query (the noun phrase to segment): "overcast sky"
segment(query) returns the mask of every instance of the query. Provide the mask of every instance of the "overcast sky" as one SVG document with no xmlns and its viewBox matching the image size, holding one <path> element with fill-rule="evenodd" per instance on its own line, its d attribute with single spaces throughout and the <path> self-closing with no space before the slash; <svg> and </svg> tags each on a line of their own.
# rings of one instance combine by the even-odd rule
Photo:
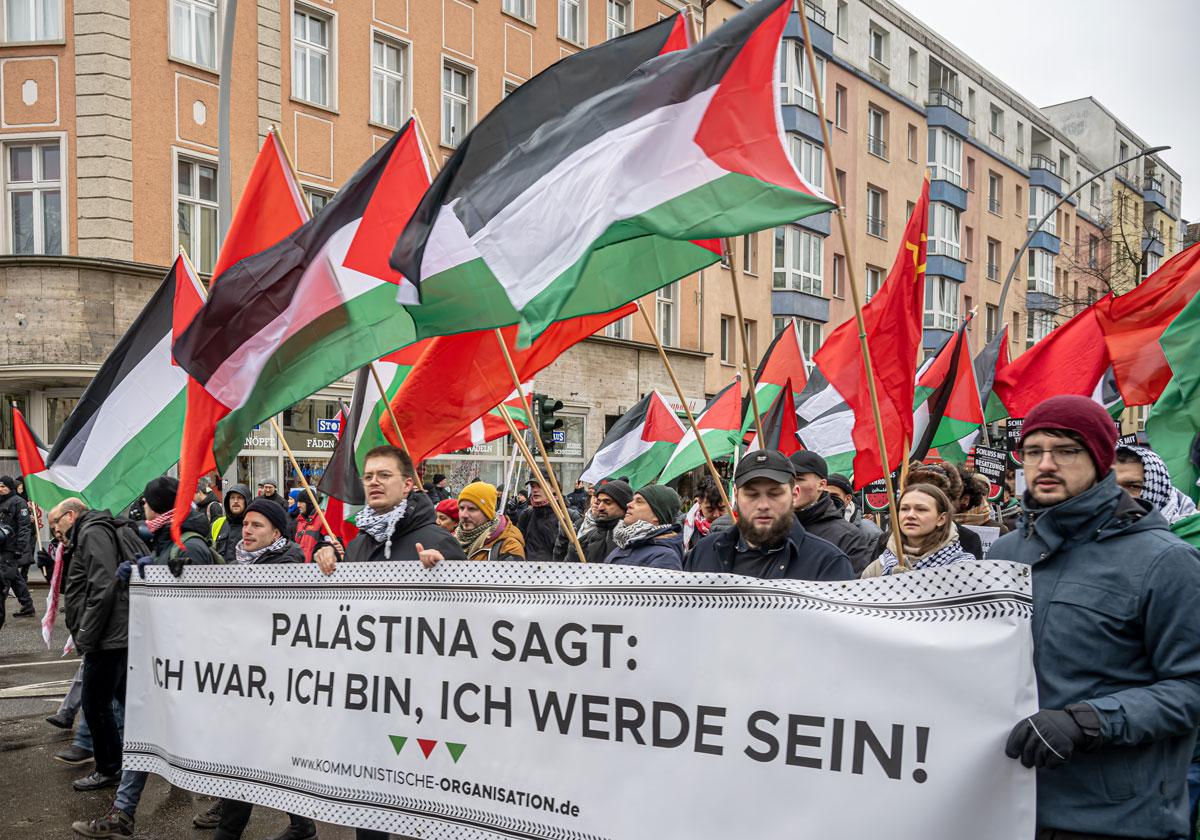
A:
<svg viewBox="0 0 1200 840">
<path fill-rule="evenodd" d="M 1200 0 L 953 0 L 894 0 L 1035 104 L 1043 106 L 1092 95 L 1150 145 L 1171 145 L 1163 157 L 1182 176 L 1183 218 L 1200 221 L 1200 50 L 1196 49 L 1200 26 Z"/>
</svg>

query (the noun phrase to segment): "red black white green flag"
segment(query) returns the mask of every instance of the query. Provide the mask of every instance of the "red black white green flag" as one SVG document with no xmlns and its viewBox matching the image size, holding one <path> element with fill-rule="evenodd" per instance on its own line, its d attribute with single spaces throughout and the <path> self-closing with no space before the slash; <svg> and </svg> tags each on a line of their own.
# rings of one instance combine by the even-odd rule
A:
<svg viewBox="0 0 1200 840">
<path fill-rule="evenodd" d="M 966 334 L 967 323 L 963 323 L 922 371 L 917 380 L 914 409 L 912 459 L 923 460 L 931 449 L 956 442 L 976 431 L 984 421 Z"/>
<path fill-rule="evenodd" d="M 684 435 L 684 427 L 675 413 L 657 391 L 651 391 L 621 417 L 604 438 L 581 474 L 580 479 L 593 484 L 607 478 L 626 477 L 632 487 L 640 487 L 657 479 Z"/>
<path fill-rule="evenodd" d="M 806 360 L 801 345 L 799 328 L 792 318 L 774 338 L 765 353 L 755 373 L 755 395 L 760 411 L 766 412 L 769 406 L 774 403 L 784 384 L 790 379 L 794 401 L 803 392 L 808 380 Z M 754 429 L 753 402 L 748 400 L 744 409 L 743 438 Z"/>
<path fill-rule="evenodd" d="M 715 459 L 733 454 L 736 448 L 741 421 L 741 405 L 740 376 L 710 400 L 701 414 L 695 418 L 706 450 L 711 458 Z M 686 472 L 705 463 L 705 457 L 695 430 L 688 428 L 673 452 L 659 479 L 660 483 L 665 483 Z"/>
<path fill-rule="evenodd" d="M 756 430 L 753 435 L 746 451 L 753 451 L 759 448 L 777 450 L 788 456 L 802 449 L 798 436 L 799 424 L 796 408 L 794 392 L 790 380 L 785 380 L 784 386 L 778 392 L 762 418 L 763 440 L 759 441 Z"/>
</svg>

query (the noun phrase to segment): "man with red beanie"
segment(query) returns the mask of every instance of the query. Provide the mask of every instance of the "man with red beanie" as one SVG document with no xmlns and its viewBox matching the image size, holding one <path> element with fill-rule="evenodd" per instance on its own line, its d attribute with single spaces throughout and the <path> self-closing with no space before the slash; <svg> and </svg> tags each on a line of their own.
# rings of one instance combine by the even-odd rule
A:
<svg viewBox="0 0 1200 840">
<path fill-rule="evenodd" d="M 1117 431 L 1105 409 L 1082 396 L 1057 396 L 1038 405 L 1025 417 L 1018 454 L 1026 472 L 1025 510 L 1016 529 L 993 544 L 988 559 L 1026 563 L 1032 567 L 1034 655 L 1041 711 L 1015 725 L 1005 746 L 1008 756 L 1037 769 L 1037 840 L 1101 840 L 1118 837 L 1161 840 L 1185 836 L 1189 827 L 1186 777 L 1200 717 L 1200 554 L 1170 532 L 1166 520 L 1150 503 L 1129 497 L 1116 483 L 1113 468 Z"/>
</svg>

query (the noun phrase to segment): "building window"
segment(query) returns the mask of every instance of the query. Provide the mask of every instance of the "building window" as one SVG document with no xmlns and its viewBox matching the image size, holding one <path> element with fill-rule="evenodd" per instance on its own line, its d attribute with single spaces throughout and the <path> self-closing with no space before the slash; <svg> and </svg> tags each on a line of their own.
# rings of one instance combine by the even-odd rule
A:
<svg viewBox="0 0 1200 840">
<path fill-rule="evenodd" d="M 534 0 L 503 0 L 502 9 L 504 13 L 508 14 L 530 23 L 534 22 Z"/>
<path fill-rule="evenodd" d="M 867 233 L 872 236 L 886 239 L 886 192 L 873 187 L 867 187 Z"/>
<path fill-rule="evenodd" d="M 443 67 L 442 94 L 442 121 L 441 144 L 455 149 L 470 130 L 472 117 L 473 72 L 457 65 L 446 63 Z"/>
<path fill-rule="evenodd" d="M 1094 269 L 1098 267 L 1099 255 L 1099 238 L 1093 235 L 1089 235 L 1088 242 L 1088 267 Z"/>
<path fill-rule="evenodd" d="M 780 93 L 781 103 L 785 105 L 798 105 L 811 112 L 816 113 L 816 91 L 818 87 L 824 96 L 825 62 L 823 58 L 816 57 L 817 79 L 818 85 L 814 88 L 802 44 L 794 40 L 788 39 L 779 53 L 780 69 Z"/>
<path fill-rule="evenodd" d="M 734 316 L 722 315 L 720 321 L 720 363 L 730 365 L 735 364 L 736 358 L 736 350 L 734 346 L 734 337 L 736 333 L 735 320 Z"/>
<path fill-rule="evenodd" d="M 580 46 L 584 44 L 586 36 L 585 23 L 586 12 L 585 7 L 586 0 L 558 0 L 558 37 Z"/>
<path fill-rule="evenodd" d="M 1027 349 L 1048 335 L 1054 329 L 1053 313 L 1045 311 L 1035 310 L 1030 312 L 1027 324 Z"/>
<path fill-rule="evenodd" d="M 963 228 L 963 259 L 967 261 L 973 261 L 975 256 L 974 251 L 974 229 L 968 226 Z M 966 308 L 969 312 L 970 307 Z"/>
<path fill-rule="evenodd" d="M 913 162 L 918 162 L 918 150 L 917 129 L 915 125 L 909 124 L 907 128 L 907 149 L 908 159 Z"/>
<path fill-rule="evenodd" d="M 975 166 L 975 158 L 967 156 L 966 165 L 967 183 L 966 187 L 969 192 L 974 192 L 976 187 Z"/>
<path fill-rule="evenodd" d="M 376 34 L 372 44 L 372 95 L 371 106 L 373 122 L 392 128 L 399 128 L 406 117 L 406 86 L 405 82 L 406 60 L 404 44 Z"/>
<path fill-rule="evenodd" d="M 63 37 L 62 22 L 62 0 L 5 0 L 5 41 L 11 43 L 59 40 Z"/>
<path fill-rule="evenodd" d="M 990 341 L 995 338 L 999 329 L 999 314 L 998 307 L 989 304 L 985 306 L 985 341 Z"/>
<path fill-rule="evenodd" d="M 835 172 L 835 177 L 838 193 L 843 200 L 847 194 L 846 189 L 846 174 L 844 170 L 836 169 Z"/>
<path fill-rule="evenodd" d="M 843 40 L 848 40 L 848 3 L 844 0 L 838 0 L 836 11 L 836 21 L 835 25 L 836 31 L 836 35 Z"/>
<path fill-rule="evenodd" d="M 824 173 L 823 150 L 821 146 L 793 133 L 789 133 L 789 144 L 794 164 L 805 180 L 819 191 L 824 191 Z"/>
<path fill-rule="evenodd" d="M 915 210 L 915 202 L 910 201 L 906 201 L 905 214 L 905 225 L 911 218 L 912 214 Z"/>
<path fill-rule="evenodd" d="M 948 181 L 957 186 L 962 186 L 962 139 L 942 129 L 929 129 L 929 164 L 932 178 Z"/>
<path fill-rule="evenodd" d="M 989 113 L 989 132 L 993 137 L 1002 142 L 1004 139 L 1004 112 L 999 108 L 992 106 Z"/>
<path fill-rule="evenodd" d="M 823 237 L 794 226 L 775 228 L 773 276 L 773 289 L 790 289 L 818 296 L 822 295 L 823 279 Z"/>
<path fill-rule="evenodd" d="M 868 150 L 871 154 L 886 160 L 887 156 L 887 112 L 872 106 L 868 110 L 867 132 Z"/>
<path fill-rule="evenodd" d="M 297 98 L 319 106 L 329 107 L 330 42 L 331 19 L 318 13 L 296 7 L 293 14 L 292 51 L 292 94 Z"/>
<path fill-rule="evenodd" d="M 60 148 L 57 141 L 34 143 L 13 143 L 4 147 L 7 162 L 6 181 L 9 252 L 17 255 L 31 254 L 62 255 L 62 184 Z"/>
<path fill-rule="evenodd" d="M 1001 245 L 999 241 L 989 238 L 987 244 L 987 264 L 986 269 L 987 279 L 995 281 L 999 281 L 999 262 L 1001 249 Z"/>
<path fill-rule="evenodd" d="M 743 324 L 745 330 L 744 341 L 744 345 L 751 359 L 757 358 L 756 321 L 749 319 L 744 319 Z"/>
<path fill-rule="evenodd" d="M 333 194 L 327 191 L 304 187 L 304 194 L 310 209 L 311 215 L 315 216 L 325 208 L 332 199 Z"/>
<path fill-rule="evenodd" d="M 1016 128 L 1016 149 L 1017 161 L 1021 166 L 1025 165 L 1025 143 L 1024 138 L 1025 136 L 1024 125 L 1021 121 L 1017 121 Z M 1001 132 L 1001 137 L 1003 136 L 1003 132 Z"/>
<path fill-rule="evenodd" d="M 959 212 L 954 208 L 948 205 L 940 203 L 930 203 L 930 209 L 928 239 L 928 255 L 939 254 L 957 259 L 961 258 L 959 226 Z"/>
<path fill-rule="evenodd" d="M 1047 251 L 1039 249 L 1030 249 L 1027 254 L 1027 267 L 1028 271 L 1027 284 L 1028 290 L 1051 295 L 1055 295 L 1055 280 L 1054 255 Z"/>
<path fill-rule="evenodd" d="M 832 296 L 839 299 L 844 297 L 844 292 L 843 290 L 846 265 L 844 256 L 840 254 L 835 254 L 833 258 L 831 284 L 831 292 Z"/>
<path fill-rule="evenodd" d="M 846 124 L 846 102 L 847 92 L 846 88 L 840 85 L 835 85 L 835 105 L 834 109 L 835 127 L 845 130 Z"/>
<path fill-rule="evenodd" d="M 950 278 L 939 276 L 925 276 L 925 303 L 924 326 L 928 328 L 951 330 L 956 329 L 959 321 L 959 284 Z"/>
<path fill-rule="evenodd" d="M 216 68 L 215 44 L 217 31 L 217 0 L 171 0 L 170 45 L 171 57 L 209 68 Z M 14 0 L 8 0 L 11 8 Z"/>
<path fill-rule="evenodd" d="M 217 258 L 217 168 L 215 164 L 179 156 L 177 163 L 177 232 L 179 248 L 185 251 L 199 273 L 211 274 Z"/>
<path fill-rule="evenodd" d="M 1001 176 L 994 172 L 989 172 L 988 181 L 988 211 L 997 215 L 1001 215 L 1002 180 Z"/>
<path fill-rule="evenodd" d="M 823 324 L 805 319 L 795 319 L 800 335 L 800 344 L 808 372 L 811 372 L 814 366 L 812 359 L 821 346 L 823 339 Z"/>
<path fill-rule="evenodd" d="M 604 330 L 604 336 L 612 338 L 626 340 L 632 340 L 633 320 L 633 315 L 628 315 L 606 326 Z"/>
<path fill-rule="evenodd" d="M 758 234 L 747 234 L 742 237 L 742 270 L 746 275 L 757 276 L 757 250 Z"/>
<path fill-rule="evenodd" d="M 678 290 L 679 280 L 659 289 L 656 293 L 656 318 L 659 337 L 664 346 L 675 346 L 677 342 L 677 312 Z"/>
<path fill-rule="evenodd" d="M 1030 197 L 1028 227 L 1031 231 L 1043 216 L 1049 215 L 1045 222 L 1039 229 L 1051 235 L 1057 235 L 1057 216 L 1049 212 L 1058 199 L 1047 189 L 1040 187 L 1030 187 Z"/>
<path fill-rule="evenodd" d="M 1024 206 L 1023 191 L 1022 186 L 1018 184 L 1015 188 L 1015 201 L 1016 215 L 1020 216 L 1022 207 Z"/>
<path fill-rule="evenodd" d="M 883 29 L 872 23 L 869 32 L 869 52 L 870 58 L 885 67 L 889 67 L 888 56 L 888 33 Z"/>
<path fill-rule="evenodd" d="M 607 0 L 606 9 L 606 37 L 610 40 L 625 35 L 629 31 L 630 15 L 630 0 Z"/>
<path fill-rule="evenodd" d="M 868 265 L 866 268 L 866 301 L 870 301 L 878 292 L 883 284 L 885 275 L 883 269 L 873 266 Z"/>
</svg>

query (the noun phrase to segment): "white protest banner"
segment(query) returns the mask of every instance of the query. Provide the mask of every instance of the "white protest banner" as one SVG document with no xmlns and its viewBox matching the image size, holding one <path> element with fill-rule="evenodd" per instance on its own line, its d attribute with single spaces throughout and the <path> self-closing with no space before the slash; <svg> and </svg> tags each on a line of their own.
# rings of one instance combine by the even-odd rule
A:
<svg viewBox="0 0 1200 840">
<path fill-rule="evenodd" d="M 424 570 L 417 564 L 344 564 L 328 579 L 311 566 L 189 567 L 179 580 L 157 567 L 132 586 L 125 767 L 152 771 L 191 791 L 248 801 L 324 820 L 424 838 L 539 838 L 631 840 L 761 838 L 960 838 L 1010 840 L 1034 834 L 1034 774 L 1003 755 L 1005 740 L 1014 723 L 1035 711 L 1028 567 L 1006 563 L 971 563 L 857 582 L 762 581 L 730 575 L 697 575 L 624 566 L 459 562 Z"/>
<path fill-rule="evenodd" d="M 965 528 L 970 530 L 977 534 L 980 539 L 983 556 L 987 556 L 991 546 L 1000 537 L 1000 528 L 997 526 L 986 526 L 980 525 L 958 524 L 958 528 Z"/>
</svg>

